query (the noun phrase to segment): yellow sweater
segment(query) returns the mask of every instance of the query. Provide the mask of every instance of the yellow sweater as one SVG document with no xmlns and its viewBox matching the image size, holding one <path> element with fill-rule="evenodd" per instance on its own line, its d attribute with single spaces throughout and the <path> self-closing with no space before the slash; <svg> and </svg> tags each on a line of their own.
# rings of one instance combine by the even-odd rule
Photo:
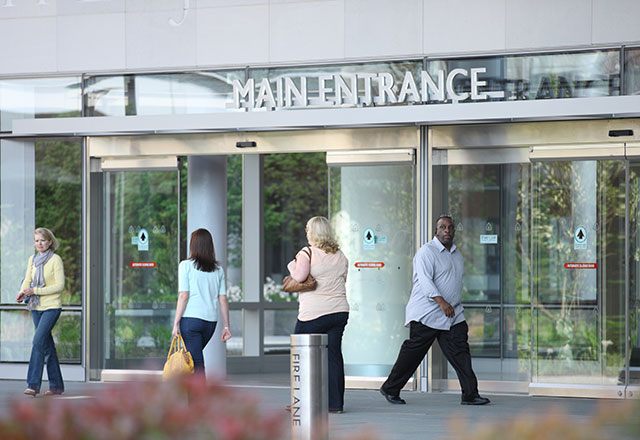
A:
<svg viewBox="0 0 640 440">
<path fill-rule="evenodd" d="M 61 293 L 64 289 L 65 282 L 64 277 L 64 272 L 62 259 L 59 255 L 54 254 L 43 267 L 43 275 L 45 287 L 34 288 L 34 293 L 40 296 L 40 303 L 36 310 L 41 311 L 51 309 L 61 308 Z M 32 263 L 34 256 L 31 256 L 28 262 L 28 265 L 24 280 L 21 287 L 21 291 L 30 287 L 32 281 L 36 271 L 36 266 Z"/>
</svg>

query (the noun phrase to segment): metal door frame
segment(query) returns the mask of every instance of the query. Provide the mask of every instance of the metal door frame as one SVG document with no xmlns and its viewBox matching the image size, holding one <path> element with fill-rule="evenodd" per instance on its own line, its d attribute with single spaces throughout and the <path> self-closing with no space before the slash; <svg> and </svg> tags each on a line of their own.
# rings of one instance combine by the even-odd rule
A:
<svg viewBox="0 0 640 440">
<path fill-rule="evenodd" d="M 390 127 L 356 128 L 310 130 L 206 133 L 148 134 L 129 136 L 88 136 L 87 141 L 87 158 L 95 178 L 107 170 L 136 170 L 155 169 L 173 166 L 177 157 L 195 155 L 241 155 L 251 158 L 265 154 L 280 153 L 325 152 L 337 163 L 341 161 L 377 164 L 410 160 L 414 163 L 415 189 L 414 209 L 416 213 L 414 224 L 416 241 L 414 245 L 417 250 L 420 241 L 421 169 L 416 164 L 421 162 L 421 129 L 416 126 L 394 126 Z M 256 356 L 227 357 L 227 362 L 234 370 L 237 366 L 240 373 L 245 368 L 249 359 L 262 364 L 261 371 L 285 371 L 289 361 L 289 355 L 266 355 L 262 352 Z M 231 309 L 249 309 L 258 322 L 247 325 L 259 328 L 258 340 L 264 339 L 263 314 L 266 305 L 261 301 L 255 302 L 230 303 Z M 366 389 L 376 389 L 384 382 L 382 378 L 346 377 L 347 388 Z M 121 371 L 103 370 L 101 365 L 91 366 L 91 379 L 87 368 L 87 379 L 97 380 L 104 379 L 104 372 L 115 381 L 128 376 Z M 417 381 L 412 379 L 404 389 L 415 389 Z M 245 253 L 260 252 L 255 242 L 255 249 L 245 249 Z M 94 306 L 93 313 L 101 314 Z M 279 308 L 271 304 L 268 309 Z M 91 286 L 95 289 L 101 286 Z"/>
</svg>

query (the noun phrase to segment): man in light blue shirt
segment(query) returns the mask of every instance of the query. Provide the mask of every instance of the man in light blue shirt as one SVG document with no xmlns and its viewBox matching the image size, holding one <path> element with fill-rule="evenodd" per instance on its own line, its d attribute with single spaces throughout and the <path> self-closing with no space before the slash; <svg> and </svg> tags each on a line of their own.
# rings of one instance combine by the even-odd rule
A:
<svg viewBox="0 0 640 440">
<path fill-rule="evenodd" d="M 403 404 L 407 403 L 399 396 L 400 391 L 414 373 L 436 338 L 446 358 L 456 371 L 462 390 L 461 405 L 483 405 L 489 403 L 489 399 L 479 397 L 476 377 L 472 369 L 470 352 L 468 342 L 468 327 L 464 317 L 462 303 L 462 284 L 464 269 L 463 257 L 453 242 L 455 228 L 451 216 L 441 216 L 436 223 L 435 237 L 419 249 L 414 258 L 413 286 L 410 298 L 406 308 L 406 326 L 410 327 L 410 338 L 404 341 L 397 359 L 388 378 L 380 389 L 381 394 L 392 404 Z"/>
</svg>

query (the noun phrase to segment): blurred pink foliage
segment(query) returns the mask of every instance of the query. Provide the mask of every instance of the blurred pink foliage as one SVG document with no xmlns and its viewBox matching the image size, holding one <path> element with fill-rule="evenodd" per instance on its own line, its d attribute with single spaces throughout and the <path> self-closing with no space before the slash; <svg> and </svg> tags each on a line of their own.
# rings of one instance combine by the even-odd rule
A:
<svg viewBox="0 0 640 440">
<path fill-rule="evenodd" d="M 158 440 L 171 439 L 270 440 L 284 438 L 287 425 L 287 417 L 281 413 L 268 414 L 261 411 L 255 399 L 219 384 L 210 385 L 192 375 L 167 382 L 131 382 L 114 386 L 93 394 L 88 399 L 70 399 L 42 398 L 14 401 L 7 412 L 0 415 L 0 440 L 38 439 L 43 440 Z"/>
</svg>

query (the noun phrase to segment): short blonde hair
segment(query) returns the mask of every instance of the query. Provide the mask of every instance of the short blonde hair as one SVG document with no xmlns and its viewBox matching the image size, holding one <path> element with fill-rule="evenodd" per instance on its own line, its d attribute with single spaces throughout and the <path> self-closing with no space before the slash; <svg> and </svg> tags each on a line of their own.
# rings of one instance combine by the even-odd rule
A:
<svg viewBox="0 0 640 440">
<path fill-rule="evenodd" d="M 310 244 L 319 248 L 328 253 L 336 253 L 340 248 L 338 243 L 334 237 L 332 229 L 328 220 L 322 216 L 317 216 L 312 218 L 307 222 L 306 229 Z"/>
<path fill-rule="evenodd" d="M 49 247 L 51 250 L 56 251 L 59 246 L 59 243 L 52 231 L 46 228 L 37 228 L 34 232 L 34 236 L 37 234 L 42 236 L 44 238 L 51 243 Z"/>
</svg>

